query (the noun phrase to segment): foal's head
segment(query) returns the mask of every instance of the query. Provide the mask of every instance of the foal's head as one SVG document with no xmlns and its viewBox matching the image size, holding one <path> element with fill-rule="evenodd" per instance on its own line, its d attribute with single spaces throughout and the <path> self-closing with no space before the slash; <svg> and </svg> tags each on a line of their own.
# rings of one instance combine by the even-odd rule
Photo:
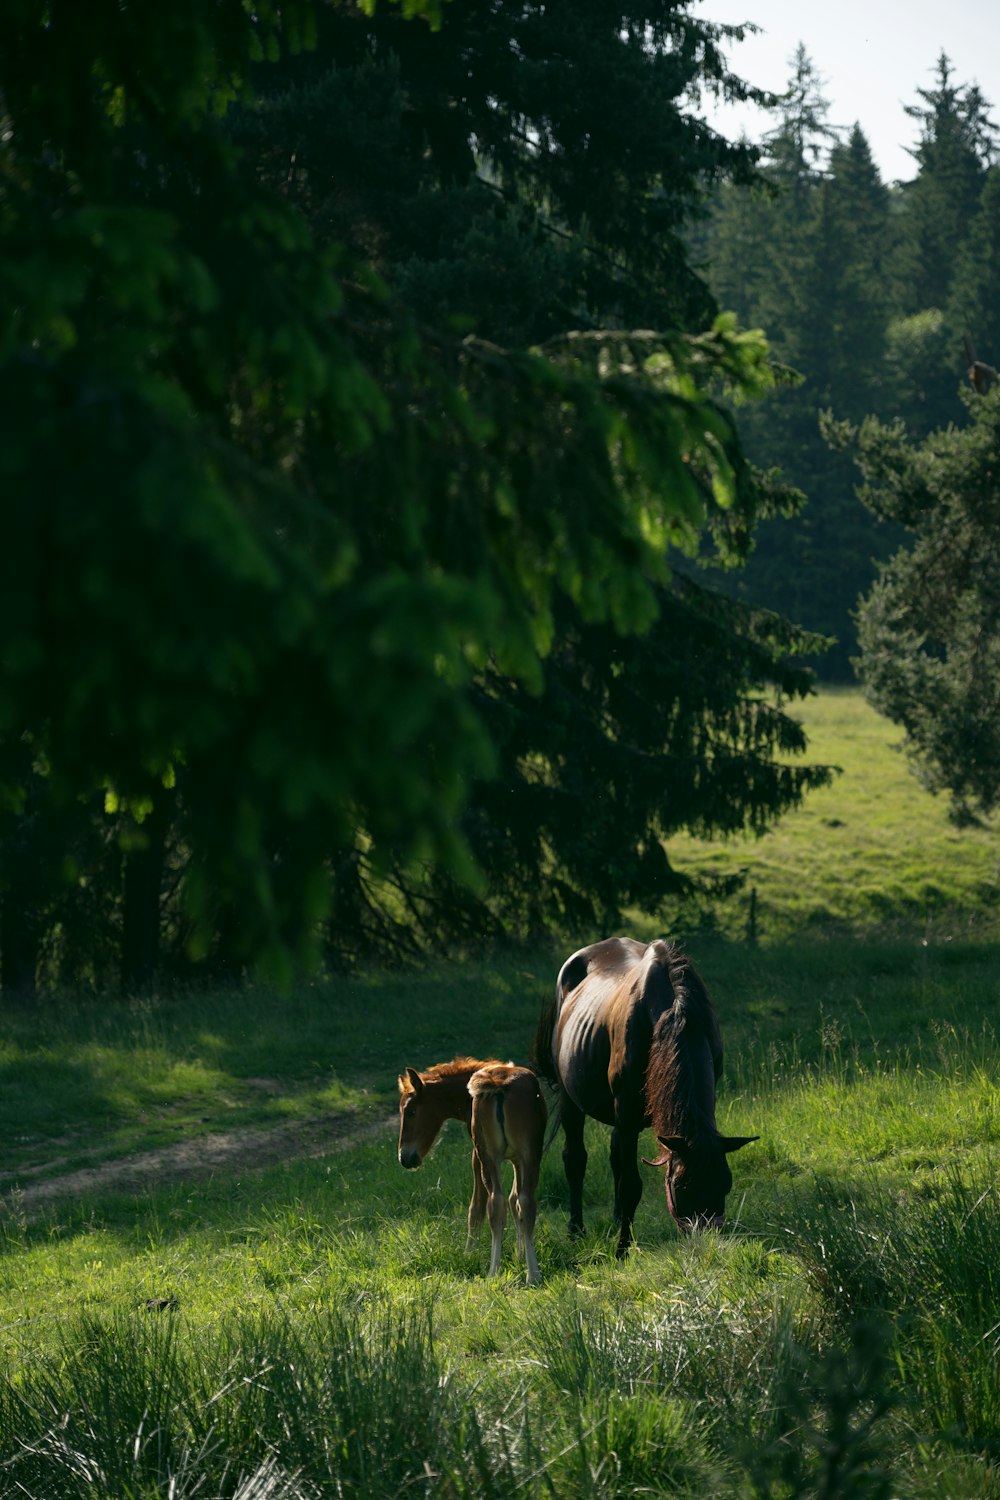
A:
<svg viewBox="0 0 1000 1500">
<path fill-rule="evenodd" d="M 467 1087 L 469 1076 L 484 1064 L 475 1059 L 456 1056 L 451 1062 L 438 1064 L 421 1073 L 409 1066 L 398 1077 L 400 1096 L 400 1131 L 398 1153 L 399 1163 L 406 1168 L 418 1167 L 431 1148 L 444 1122 L 452 1117 L 462 1120 L 468 1125 L 471 1119 L 472 1100 Z"/>
<path fill-rule="evenodd" d="M 398 1077 L 400 1126 L 398 1157 L 400 1164 L 407 1169 L 419 1167 L 432 1145 L 443 1122 L 443 1117 L 434 1106 L 435 1090 L 427 1086 L 415 1068 L 409 1067 Z"/>
</svg>

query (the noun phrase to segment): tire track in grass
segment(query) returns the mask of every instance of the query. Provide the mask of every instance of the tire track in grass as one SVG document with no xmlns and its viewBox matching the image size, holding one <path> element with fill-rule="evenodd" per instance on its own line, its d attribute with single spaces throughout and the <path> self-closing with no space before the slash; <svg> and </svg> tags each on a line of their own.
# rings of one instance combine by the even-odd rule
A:
<svg viewBox="0 0 1000 1500">
<path fill-rule="evenodd" d="M 0 1206 L 15 1205 L 27 1212 L 59 1198 L 114 1191 L 139 1193 L 154 1185 L 204 1179 L 221 1170 L 260 1170 L 283 1161 L 318 1158 L 350 1149 L 358 1144 L 395 1133 L 396 1114 L 359 1122 L 357 1115 L 348 1114 L 228 1131 L 213 1131 L 166 1146 L 33 1181 L 27 1180 L 52 1170 L 52 1162 L 21 1171 L 18 1181 L 0 1192 Z"/>
</svg>

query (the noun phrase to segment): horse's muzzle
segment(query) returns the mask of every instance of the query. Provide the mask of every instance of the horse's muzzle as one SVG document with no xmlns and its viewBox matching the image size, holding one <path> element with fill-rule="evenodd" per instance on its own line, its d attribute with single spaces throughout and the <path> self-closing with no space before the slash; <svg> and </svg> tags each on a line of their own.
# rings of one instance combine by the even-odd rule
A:
<svg viewBox="0 0 1000 1500">
<path fill-rule="evenodd" d="M 686 1235 L 696 1231 L 709 1230 L 721 1231 L 724 1226 L 725 1220 L 724 1215 L 716 1215 L 714 1216 L 706 1216 L 690 1219 L 677 1219 L 678 1226 Z"/>
<path fill-rule="evenodd" d="M 401 1148 L 398 1153 L 398 1158 L 401 1166 L 407 1169 L 412 1169 L 417 1168 L 421 1165 L 422 1157 L 416 1149 L 411 1147 L 404 1150 Z"/>
</svg>

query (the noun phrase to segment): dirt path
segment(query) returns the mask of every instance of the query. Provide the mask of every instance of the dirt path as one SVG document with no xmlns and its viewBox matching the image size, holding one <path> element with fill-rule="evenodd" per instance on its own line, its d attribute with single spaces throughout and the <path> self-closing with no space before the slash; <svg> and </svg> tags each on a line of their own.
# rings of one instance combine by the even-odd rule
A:
<svg viewBox="0 0 1000 1500">
<path fill-rule="evenodd" d="M 202 1135 L 157 1149 L 44 1178 L 34 1183 L 27 1178 L 50 1170 L 50 1164 L 24 1171 L 19 1186 L 0 1192 L 0 1206 L 15 1202 L 27 1212 L 62 1197 L 81 1197 L 91 1193 L 113 1191 L 140 1193 L 157 1186 L 183 1181 L 201 1181 L 221 1171 L 231 1174 L 262 1169 L 279 1162 L 297 1159 L 315 1159 L 343 1151 L 360 1142 L 394 1135 L 396 1116 L 360 1121 L 352 1114 Z"/>
</svg>

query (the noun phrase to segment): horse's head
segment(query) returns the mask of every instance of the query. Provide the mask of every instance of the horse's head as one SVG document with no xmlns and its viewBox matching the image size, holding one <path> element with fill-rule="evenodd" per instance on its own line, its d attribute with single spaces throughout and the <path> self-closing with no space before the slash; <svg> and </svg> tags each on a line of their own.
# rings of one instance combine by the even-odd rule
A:
<svg viewBox="0 0 1000 1500">
<path fill-rule="evenodd" d="M 642 1158 L 647 1165 L 665 1167 L 665 1189 L 668 1208 L 679 1228 L 686 1233 L 702 1228 L 721 1229 L 724 1223 L 726 1198 L 732 1187 L 732 1176 L 726 1156 L 759 1137 L 735 1137 L 717 1136 L 706 1142 L 694 1143 L 677 1136 L 660 1138 L 661 1152 L 656 1159 Z"/>
<path fill-rule="evenodd" d="M 408 1067 L 398 1077 L 400 1125 L 398 1160 L 403 1167 L 409 1169 L 419 1167 L 435 1140 L 442 1123 L 442 1118 L 431 1102 L 432 1091 L 414 1068 Z"/>
</svg>

